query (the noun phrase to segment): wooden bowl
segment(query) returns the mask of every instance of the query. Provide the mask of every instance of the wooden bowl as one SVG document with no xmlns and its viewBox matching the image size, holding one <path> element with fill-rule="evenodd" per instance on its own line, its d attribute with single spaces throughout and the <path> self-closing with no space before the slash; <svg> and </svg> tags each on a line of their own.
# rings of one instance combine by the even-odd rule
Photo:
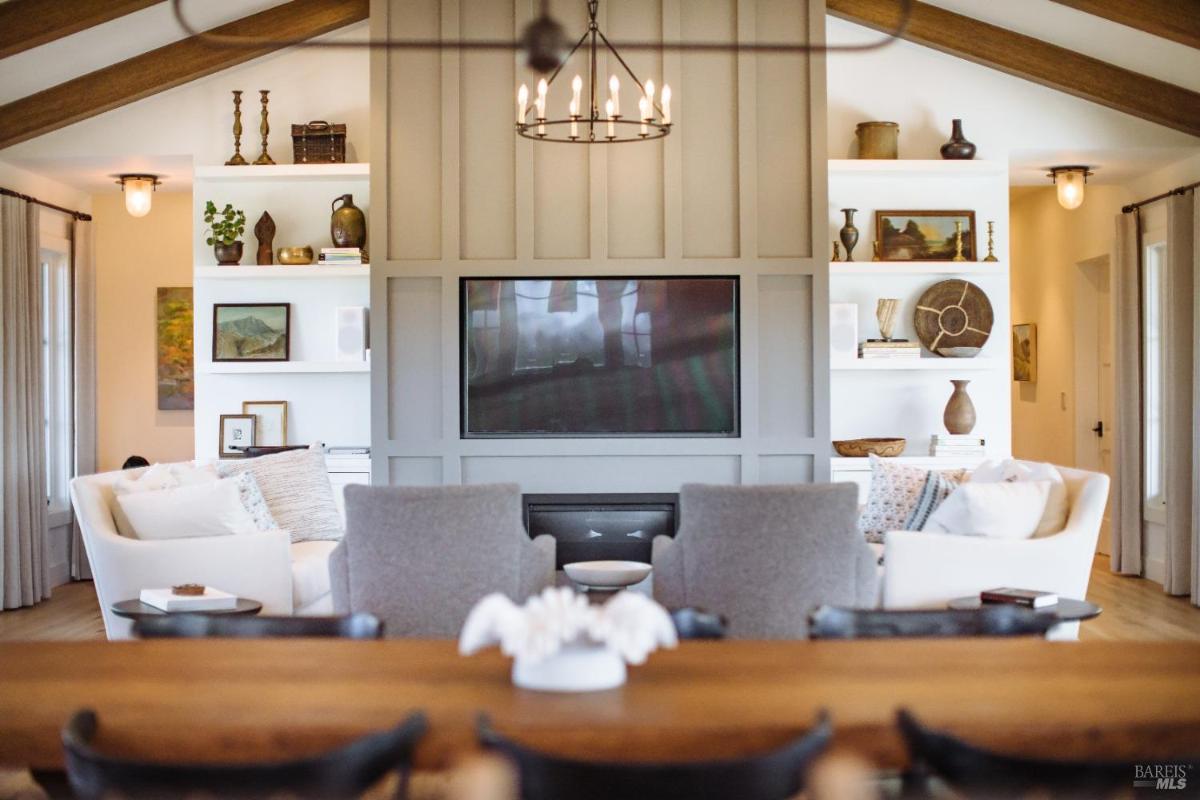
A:
<svg viewBox="0 0 1200 800">
<path fill-rule="evenodd" d="M 849 440 L 834 441 L 833 445 L 836 452 L 840 455 L 846 457 L 866 457 L 871 454 L 883 457 L 894 457 L 902 455 L 907 441 L 903 438 L 861 438 Z"/>
<path fill-rule="evenodd" d="M 313 263 L 314 252 L 311 246 L 305 246 L 301 247 L 289 247 L 279 248 L 277 254 L 279 263 L 283 265 L 307 265 Z"/>
</svg>

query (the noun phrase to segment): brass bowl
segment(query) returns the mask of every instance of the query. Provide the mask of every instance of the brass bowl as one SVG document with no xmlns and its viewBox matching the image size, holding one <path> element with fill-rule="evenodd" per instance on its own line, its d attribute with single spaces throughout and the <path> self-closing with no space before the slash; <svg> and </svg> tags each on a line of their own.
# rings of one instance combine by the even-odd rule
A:
<svg viewBox="0 0 1200 800">
<path fill-rule="evenodd" d="M 304 246 L 302 247 L 283 247 L 278 249 L 277 256 L 279 263 L 283 265 L 307 265 L 313 263 L 314 253 L 312 246 Z"/>
<path fill-rule="evenodd" d="M 905 438 L 861 438 L 859 439 L 833 441 L 834 450 L 840 455 L 846 457 L 865 457 L 872 454 L 882 457 L 894 457 L 899 456 L 903 453 L 906 443 Z"/>
</svg>

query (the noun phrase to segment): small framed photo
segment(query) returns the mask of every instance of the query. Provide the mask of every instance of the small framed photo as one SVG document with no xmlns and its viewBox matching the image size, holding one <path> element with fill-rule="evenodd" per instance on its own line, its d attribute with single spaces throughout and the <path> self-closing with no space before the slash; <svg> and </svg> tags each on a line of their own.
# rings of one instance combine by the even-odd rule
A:
<svg viewBox="0 0 1200 800">
<path fill-rule="evenodd" d="M 243 401 L 242 406 L 243 415 L 252 415 L 256 418 L 254 444 L 260 446 L 282 446 L 287 444 L 287 401 Z"/>
<path fill-rule="evenodd" d="M 975 212 L 969 210 L 929 211 L 875 211 L 876 240 L 879 244 L 881 261 L 953 261 L 956 254 L 956 222 L 962 226 L 962 256 L 965 261 L 976 261 Z"/>
<path fill-rule="evenodd" d="M 1037 355 L 1037 328 L 1036 323 L 1013 324 L 1012 345 L 1013 381 L 1036 383 L 1038 362 Z"/>
<path fill-rule="evenodd" d="M 255 430 L 256 420 L 254 415 L 247 414 L 231 415 L 220 415 L 219 428 L 219 447 L 218 452 L 220 458 L 246 458 L 245 448 L 255 445 Z"/>
<path fill-rule="evenodd" d="M 290 356 L 290 303 L 240 303 L 236 304 L 213 304 L 212 358 L 214 362 L 268 361 L 288 361 Z"/>
</svg>

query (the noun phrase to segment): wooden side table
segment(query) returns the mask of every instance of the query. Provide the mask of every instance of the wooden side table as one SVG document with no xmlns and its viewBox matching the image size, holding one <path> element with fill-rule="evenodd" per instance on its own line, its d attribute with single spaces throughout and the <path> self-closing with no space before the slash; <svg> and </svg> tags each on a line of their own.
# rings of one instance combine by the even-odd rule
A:
<svg viewBox="0 0 1200 800">
<path fill-rule="evenodd" d="M 135 599 L 117 602 L 111 606 L 111 611 L 119 617 L 135 620 L 147 617 L 163 616 L 170 614 L 186 613 L 212 615 L 233 615 L 256 614 L 262 610 L 262 603 L 253 599 L 238 597 L 236 604 L 233 608 L 180 612 L 167 612 Z"/>
<path fill-rule="evenodd" d="M 1034 609 L 1035 612 L 1055 615 L 1059 622 L 1065 622 L 1089 620 L 1096 617 L 1102 613 L 1102 607 L 1090 602 L 1066 598 L 1060 598 L 1055 605 Z M 984 606 L 979 595 L 953 599 L 947 604 L 950 609 L 961 610 L 971 610 L 978 609 Z M 990 603 L 986 605 L 1001 605 Z"/>
</svg>

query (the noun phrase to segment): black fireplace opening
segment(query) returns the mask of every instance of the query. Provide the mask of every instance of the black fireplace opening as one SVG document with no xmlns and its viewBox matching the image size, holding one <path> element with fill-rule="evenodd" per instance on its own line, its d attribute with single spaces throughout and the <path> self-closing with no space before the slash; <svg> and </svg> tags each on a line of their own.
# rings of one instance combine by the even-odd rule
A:
<svg viewBox="0 0 1200 800">
<path fill-rule="evenodd" d="M 678 494 L 666 493 L 597 494 L 524 494 L 523 499 L 524 522 L 530 538 L 548 533 L 556 539 L 557 569 L 568 563 L 598 560 L 626 560 L 650 563 L 652 542 L 656 535 L 674 536 L 678 528 Z"/>
</svg>

